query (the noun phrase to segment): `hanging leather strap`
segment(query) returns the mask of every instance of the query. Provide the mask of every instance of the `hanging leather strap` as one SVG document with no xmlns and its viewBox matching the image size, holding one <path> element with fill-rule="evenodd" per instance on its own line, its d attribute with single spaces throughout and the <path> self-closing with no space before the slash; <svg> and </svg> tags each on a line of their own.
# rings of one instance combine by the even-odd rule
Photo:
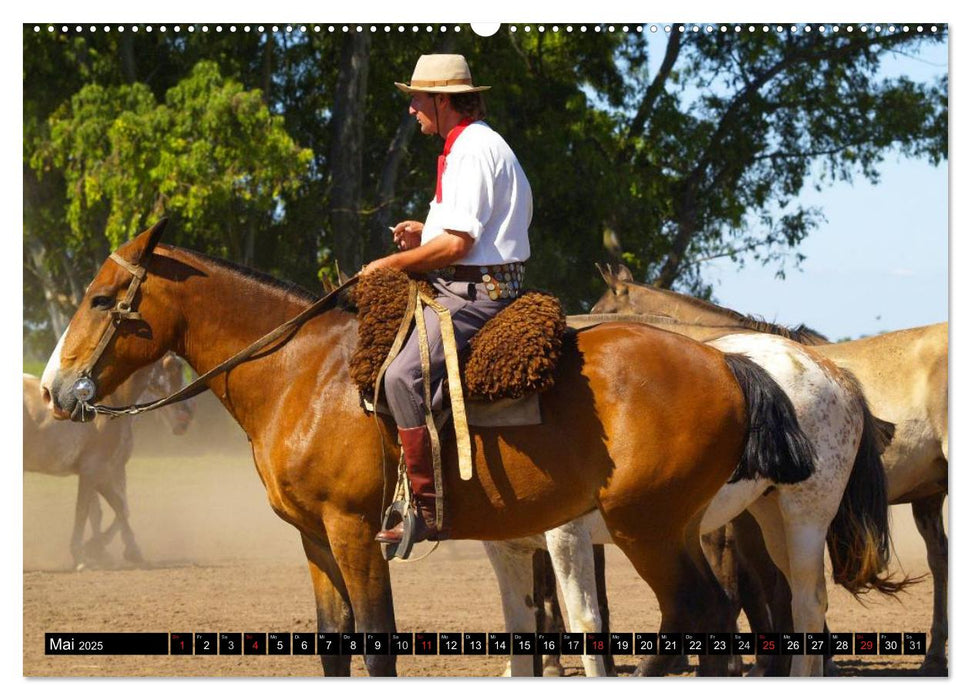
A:
<svg viewBox="0 0 971 700">
<path fill-rule="evenodd" d="M 457 446 L 460 477 L 466 481 L 472 479 L 471 441 L 469 433 L 462 386 L 457 347 L 452 320 L 449 311 L 434 299 L 424 294 L 419 294 L 420 305 L 431 307 L 439 319 L 446 365 L 446 373 Z M 426 414 L 430 414 L 431 400 L 426 400 Z"/>
</svg>

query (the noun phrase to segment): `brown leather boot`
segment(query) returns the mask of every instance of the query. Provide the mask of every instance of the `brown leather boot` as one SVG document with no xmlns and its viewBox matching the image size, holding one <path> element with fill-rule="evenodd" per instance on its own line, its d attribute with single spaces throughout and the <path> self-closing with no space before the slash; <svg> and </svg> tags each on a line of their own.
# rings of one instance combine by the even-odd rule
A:
<svg viewBox="0 0 971 700">
<path fill-rule="evenodd" d="M 444 527 L 440 532 L 435 526 L 435 491 L 431 441 L 427 427 L 422 426 L 414 428 L 399 428 L 398 432 L 406 467 L 406 472 L 418 515 L 412 541 L 417 542 L 428 540 L 437 541 L 447 539 L 447 532 Z M 404 525 L 401 521 L 392 528 L 380 531 L 376 536 L 377 541 L 390 544 L 397 544 L 402 540 Z"/>
</svg>

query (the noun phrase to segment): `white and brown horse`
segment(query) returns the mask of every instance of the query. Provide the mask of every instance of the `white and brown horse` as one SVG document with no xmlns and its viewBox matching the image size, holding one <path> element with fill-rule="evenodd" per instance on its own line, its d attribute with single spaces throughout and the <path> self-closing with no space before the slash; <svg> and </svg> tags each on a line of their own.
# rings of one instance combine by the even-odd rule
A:
<svg viewBox="0 0 971 700">
<path fill-rule="evenodd" d="M 78 475 L 78 488 L 70 550 L 76 567 L 81 568 L 89 563 L 103 559 L 105 547 L 117 532 L 121 532 L 125 559 L 134 562 L 143 561 L 130 523 L 126 483 L 126 465 L 134 450 L 133 423 L 129 420 L 113 420 L 103 415 L 86 424 L 55 421 L 43 398 L 40 379 L 28 374 L 23 375 L 23 467 L 25 471 L 58 476 Z M 161 398 L 177 391 L 183 384 L 182 361 L 170 354 L 151 366 L 136 372 L 112 394 L 109 400 L 121 404 L 133 403 L 141 398 Z M 175 435 L 184 434 L 192 418 L 192 404 L 181 403 L 162 409 L 162 415 Z M 112 524 L 102 533 L 99 494 L 115 512 Z M 90 522 L 91 538 L 83 542 L 85 527 Z"/>
<path fill-rule="evenodd" d="M 792 336 L 801 343 L 810 344 L 827 359 L 850 371 L 859 381 L 873 414 L 896 425 L 894 437 L 882 457 L 887 479 L 887 496 L 890 504 L 910 503 L 917 527 L 925 543 L 934 586 L 934 601 L 930 643 L 922 669 L 930 675 L 947 672 L 947 595 L 948 547 L 943 518 L 943 503 L 947 493 L 948 454 L 948 323 L 938 324 L 886 333 L 855 341 L 828 343 L 824 337 L 802 326 L 792 331 L 692 297 L 634 282 L 629 271 L 622 267 L 618 272 L 602 271 L 609 288 L 592 310 L 599 313 L 663 315 L 684 323 L 738 330 L 752 330 Z"/>
<path fill-rule="evenodd" d="M 728 483 L 721 488 L 702 518 L 701 531 L 704 535 L 726 524 L 747 508 L 757 518 L 773 560 L 790 582 L 793 627 L 800 632 L 823 631 L 827 601 L 823 554 L 828 543 L 840 583 L 855 593 L 874 587 L 891 593 L 899 589 L 883 575 L 889 555 L 887 509 L 883 469 L 880 461 L 881 437 L 859 389 L 852 380 L 814 350 L 782 337 L 757 333 L 726 335 L 713 340 L 711 327 L 669 323 L 655 317 L 655 325 L 698 339 L 727 352 L 744 354 L 766 370 L 785 391 L 815 452 L 815 470 L 808 479 L 795 483 L 777 483 L 770 479 Z M 524 632 L 534 626 L 526 601 L 532 596 L 532 549 L 547 547 L 564 596 L 572 631 L 601 632 L 591 546 L 612 541 L 596 512 L 539 536 L 511 543 L 489 542 L 485 545 L 498 577 L 508 629 Z M 822 656 L 793 656 L 792 675 L 822 675 Z M 652 657 L 642 671 L 651 675 L 663 672 L 675 659 L 664 655 Z M 602 659 L 584 656 L 583 662 L 588 675 L 603 675 Z M 512 658 L 512 674 L 528 675 L 531 670 L 528 657 Z M 582 327 L 603 317 L 570 317 L 571 326 Z"/>
<path fill-rule="evenodd" d="M 781 472 L 804 478 L 813 468 L 809 446 L 795 419 L 793 407 L 770 376 L 747 359 L 641 324 L 609 323 L 571 335 L 558 366 L 555 385 L 541 396 L 543 425 L 472 430 L 473 472 L 471 481 L 460 480 L 454 444 L 444 449 L 444 481 L 452 536 L 457 539 L 506 539 L 539 533 L 597 508 L 614 540 L 654 591 L 662 608 L 662 630 L 730 630 L 732 624 L 724 595 L 705 560 L 699 542 L 700 517 L 720 487 L 734 474 L 741 483 Z M 300 531 L 313 580 L 320 631 L 394 632 L 394 611 L 387 563 L 374 539 L 393 484 L 398 450 L 390 425 L 365 416 L 347 366 L 357 335 L 357 320 L 351 311 L 328 307 L 258 356 L 206 381 L 251 440 L 256 466 L 274 511 Z M 165 223 L 161 222 L 117 250 L 92 280 L 59 350 L 50 361 L 44 385 L 51 409 L 61 418 L 84 416 L 79 394 L 97 402 L 137 370 L 173 349 L 201 374 L 309 307 L 313 298 L 268 276 L 182 249 L 156 245 Z M 395 656 L 365 655 L 365 664 L 371 674 L 394 674 Z M 326 673 L 349 673 L 349 658 L 325 656 L 321 658 Z M 710 656 L 702 671 L 720 674 L 723 661 Z M 686 597 L 695 603 L 689 610 L 679 603 Z"/>
</svg>

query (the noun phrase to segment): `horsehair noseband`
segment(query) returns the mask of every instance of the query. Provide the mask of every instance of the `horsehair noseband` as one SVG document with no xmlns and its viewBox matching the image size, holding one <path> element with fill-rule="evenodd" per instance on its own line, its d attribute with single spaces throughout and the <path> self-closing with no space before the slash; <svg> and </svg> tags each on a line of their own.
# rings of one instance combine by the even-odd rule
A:
<svg viewBox="0 0 971 700">
<path fill-rule="evenodd" d="M 227 372 L 291 330 L 296 330 L 320 311 L 341 292 L 357 283 L 358 275 L 353 276 L 300 313 L 199 377 L 194 381 L 173 394 L 153 402 L 120 407 L 113 407 L 88 403 L 98 389 L 90 376 L 122 320 L 143 320 L 139 312 L 131 308 L 134 297 L 147 272 L 146 266 L 132 264 L 113 251 L 108 257 L 134 276 L 124 298 L 109 312 L 111 317 L 91 358 L 75 383 L 73 390 L 82 407 L 81 419 L 83 423 L 86 411 L 117 417 L 121 415 L 135 415 L 191 398 L 208 389 L 206 382 L 216 375 Z"/>
</svg>

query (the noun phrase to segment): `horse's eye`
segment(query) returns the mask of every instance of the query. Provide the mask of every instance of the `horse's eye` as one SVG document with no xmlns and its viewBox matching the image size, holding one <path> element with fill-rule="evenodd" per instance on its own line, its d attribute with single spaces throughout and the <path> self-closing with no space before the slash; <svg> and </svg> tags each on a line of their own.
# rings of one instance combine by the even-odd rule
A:
<svg viewBox="0 0 971 700">
<path fill-rule="evenodd" d="M 108 296 L 96 296 L 92 298 L 91 304 L 92 308 L 106 310 L 110 310 L 114 305 L 114 299 Z"/>
</svg>

